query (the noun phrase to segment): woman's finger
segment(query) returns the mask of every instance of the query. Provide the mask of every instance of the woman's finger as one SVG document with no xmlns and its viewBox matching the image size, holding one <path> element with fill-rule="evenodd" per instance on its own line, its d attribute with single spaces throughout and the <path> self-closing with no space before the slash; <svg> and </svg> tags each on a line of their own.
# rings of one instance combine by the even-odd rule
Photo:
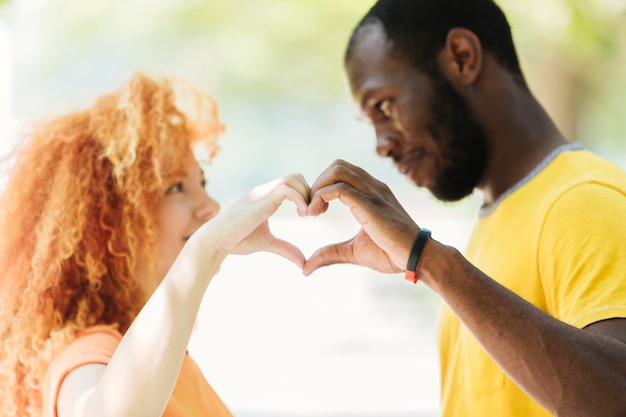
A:
<svg viewBox="0 0 626 417">
<path fill-rule="evenodd" d="M 269 247 L 265 250 L 278 255 L 292 262 L 302 269 L 304 266 L 306 259 L 300 249 L 291 243 L 284 240 L 273 237 L 273 240 Z"/>
</svg>

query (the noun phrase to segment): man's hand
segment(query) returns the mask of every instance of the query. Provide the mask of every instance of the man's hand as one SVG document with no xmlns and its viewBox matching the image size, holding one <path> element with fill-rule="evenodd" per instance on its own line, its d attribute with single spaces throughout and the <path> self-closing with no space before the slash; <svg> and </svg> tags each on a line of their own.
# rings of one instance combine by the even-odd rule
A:
<svg viewBox="0 0 626 417">
<path fill-rule="evenodd" d="M 344 242 L 327 245 L 316 251 L 306 262 L 303 270 L 305 275 L 309 275 L 321 266 L 342 263 L 362 265 L 384 273 L 400 273 L 405 267 L 412 244 L 420 229 L 400 204 L 387 185 L 379 181 L 362 169 L 342 160 L 337 160 L 330 165 L 317 179 L 311 188 L 311 200 L 308 207 L 308 215 L 316 216 L 325 212 L 330 201 L 337 199 L 349 208 L 352 214 L 361 225 L 361 229 L 354 238 Z"/>
</svg>

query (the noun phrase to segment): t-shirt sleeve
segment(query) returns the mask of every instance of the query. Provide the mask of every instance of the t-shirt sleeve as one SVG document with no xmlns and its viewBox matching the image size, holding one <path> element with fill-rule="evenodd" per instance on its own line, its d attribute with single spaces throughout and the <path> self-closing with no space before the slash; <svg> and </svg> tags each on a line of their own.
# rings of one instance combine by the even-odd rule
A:
<svg viewBox="0 0 626 417">
<path fill-rule="evenodd" d="M 108 364 L 121 340 L 121 335 L 113 329 L 103 326 L 97 326 L 82 333 L 56 356 L 49 365 L 42 386 L 43 413 L 44 417 L 57 417 L 56 409 L 59 391 L 64 378 L 72 371 L 81 366 L 89 364 Z"/>
<path fill-rule="evenodd" d="M 542 233 L 538 252 L 540 269 L 550 313 L 561 320 L 579 328 L 601 320 L 626 316 L 626 201 L 626 195 L 611 186 L 591 183 L 574 187 L 565 193 L 555 202 L 548 215 Z"/>
</svg>

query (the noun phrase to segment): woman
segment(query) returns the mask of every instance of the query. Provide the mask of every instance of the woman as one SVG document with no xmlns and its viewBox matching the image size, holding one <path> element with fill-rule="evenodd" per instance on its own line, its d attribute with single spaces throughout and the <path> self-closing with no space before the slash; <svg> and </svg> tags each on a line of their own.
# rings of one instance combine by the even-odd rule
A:
<svg viewBox="0 0 626 417">
<path fill-rule="evenodd" d="M 294 202 L 300 214 L 305 215 L 309 189 L 301 175 L 291 175 L 256 188 L 246 197 L 219 214 L 219 204 L 206 194 L 204 174 L 194 155 L 215 156 L 221 127 L 214 102 L 185 84 L 170 80 L 156 81 L 138 72 L 114 93 L 100 97 L 90 109 L 37 123 L 11 159 L 11 169 L 0 205 L 0 263 L 2 291 L 0 326 L 2 343 L 0 408 L 9 416 L 75 417 L 80 416 L 231 416 L 186 351 L 193 325 L 205 290 L 228 254 L 246 254 L 258 251 L 275 252 L 302 267 L 305 258 L 298 248 L 271 235 L 267 221 L 286 198 Z M 185 97 L 192 111 L 182 113 L 181 97 Z"/>
</svg>

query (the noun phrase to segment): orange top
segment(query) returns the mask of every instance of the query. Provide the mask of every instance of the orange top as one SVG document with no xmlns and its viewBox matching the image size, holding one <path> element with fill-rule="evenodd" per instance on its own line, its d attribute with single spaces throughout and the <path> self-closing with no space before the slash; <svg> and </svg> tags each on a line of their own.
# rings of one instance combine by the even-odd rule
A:
<svg viewBox="0 0 626 417">
<path fill-rule="evenodd" d="M 58 417 L 56 409 L 59 390 L 64 378 L 73 370 L 83 365 L 94 363 L 107 364 L 115 351 L 122 338 L 121 334 L 107 326 L 95 326 L 83 332 L 58 355 L 54 358 L 49 367 L 42 385 L 43 405 L 43 417 Z M 223 417 L 233 417 L 230 412 L 206 380 L 197 364 L 190 356 L 186 355 L 184 359 L 179 377 L 169 402 L 162 417 L 189 417 L 200 416 Z"/>
</svg>

